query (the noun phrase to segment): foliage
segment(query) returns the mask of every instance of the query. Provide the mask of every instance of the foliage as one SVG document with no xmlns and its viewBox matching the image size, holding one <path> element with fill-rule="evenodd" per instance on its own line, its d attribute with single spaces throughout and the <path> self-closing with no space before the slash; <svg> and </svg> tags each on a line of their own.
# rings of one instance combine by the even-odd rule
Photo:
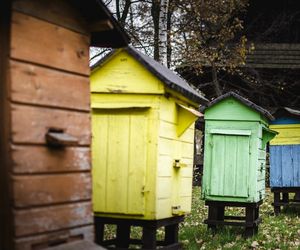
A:
<svg viewBox="0 0 300 250">
<path fill-rule="evenodd" d="M 213 235 L 211 231 L 207 230 L 207 226 L 203 222 L 207 217 L 208 210 L 204 203 L 204 201 L 200 199 L 200 187 L 194 187 L 192 205 L 192 211 L 190 215 L 186 216 L 184 223 L 181 224 L 179 234 L 180 240 L 183 244 L 184 249 L 191 250 L 207 249 L 209 250 L 232 249 L 240 250 L 241 249 L 253 249 L 264 250 L 268 249 L 295 250 L 300 249 L 300 209 L 285 209 L 282 214 L 278 216 L 274 216 L 273 207 L 271 204 L 273 200 L 273 196 L 270 191 L 271 190 L 267 188 L 266 197 L 260 208 L 260 215 L 262 219 L 262 222 L 259 227 L 258 235 L 251 238 L 246 239 L 242 236 L 244 229 L 240 227 L 226 227 L 218 230 L 217 234 Z M 227 208 L 225 212 L 228 215 L 244 215 L 244 210 L 240 208 Z M 111 238 L 115 236 L 116 228 L 112 226 L 108 226 L 106 229 L 106 237 Z M 131 237 L 136 238 L 141 238 L 142 235 L 141 228 L 135 227 L 131 233 Z M 164 235 L 164 231 L 161 229 L 157 231 L 157 239 L 163 239 Z"/>
<path fill-rule="evenodd" d="M 231 69 L 243 61 L 245 54 L 246 37 L 240 36 L 236 37 L 243 27 L 242 22 L 239 18 L 239 14 L 244 11 L 247 5 L 247 0 L 226 0 L 222 1 L 204 0 L 199 1 L 197 0 L 188 1 L 180 0 L 112 0 L 106 2 L 121 24 L 131 37 L 133 46 L 144 49 L 145 53 L 153 56 L 156 60 L 165 61 L 165 52 L 167 55 L 168 65 L 176 66 L 180 64 L 184 61 L 188 62 L 192 61 L 196 63 L 196 69 L 200 70 L 202 66 L 203 61 L 201 62 L 197 59 L 202 58 L 211 64 L 227 65 L 225 67 Z"/>
<path fill-rule="evenodd" d="M 204 201 L 200 200 L 200 188 L 196 187 L 193 191 L 192 213 L 186 217 L 185 222 L 181 225 L 180 232 L 180 239 L 184 244 L 184 249 L 209 249 L 213 250 L 220 249 L 285 249 L 300 249 L 300 210 L 287 209 L 279 216 L 274 216 L 272 203 L 273 197 L 268 188 L 267 190 L 267 194 L 263 204 L 260 208 L 260 215 L 263 221 L 260 225 L 258 235 L 251 238 L 246 239 L 242 237 L 243 228 L 237 227 L 224 227 L 224 229 L 220 229 L 217 234 L 213 235 L 202 222 L 207 218 L 207 208 L 204 204 Z M 241 209 L 237 208 L 226 209 L 226 214 L 241 215 Z"/>
</svg>

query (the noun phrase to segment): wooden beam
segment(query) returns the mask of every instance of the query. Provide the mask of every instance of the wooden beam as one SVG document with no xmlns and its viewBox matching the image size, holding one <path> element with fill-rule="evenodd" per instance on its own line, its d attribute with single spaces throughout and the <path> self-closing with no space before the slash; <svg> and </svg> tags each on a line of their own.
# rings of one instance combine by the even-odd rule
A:
<svg viewBox="0 0 300 250">
<path fill-rule="evenodd" d="M 90 24 L 89 26 L 89 30 L 92 32 L 96 32 L 112 30 L 114 29 L 114 27 L 112 23 L 109 19 L 104 19 L 106 20 L 101 20 Z"/>
</svg>

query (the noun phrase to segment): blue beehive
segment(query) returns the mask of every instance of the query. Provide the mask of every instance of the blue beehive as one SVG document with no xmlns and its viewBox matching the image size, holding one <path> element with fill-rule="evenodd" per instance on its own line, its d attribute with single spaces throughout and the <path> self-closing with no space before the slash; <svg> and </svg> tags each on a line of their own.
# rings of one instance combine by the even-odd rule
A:
<svg viewBox="0 0 300 250">
<path fill-rule="evenodd" d="M 275 120 L 271 123 L 270 128 L 278 132 L 279 133 L 274 139 L 270 141 L 270 184 L 271 188 L 296 187 L 300 187 L 300 111 L 293 110 L 289 108 L 280 108 L 275 114 Z"/>
</svg>

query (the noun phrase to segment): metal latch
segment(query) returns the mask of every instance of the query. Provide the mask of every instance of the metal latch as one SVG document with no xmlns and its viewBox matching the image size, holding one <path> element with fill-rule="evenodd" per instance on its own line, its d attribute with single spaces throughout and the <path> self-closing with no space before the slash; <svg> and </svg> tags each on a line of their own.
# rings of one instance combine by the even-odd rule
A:
<svg viewBox="0 0 300 250">
<path fill-rule="evenodd" d="M 175 159 L 173 165 L 173 167 L 177 168 L 186 167 L 187 165 L 188 164 L 182 163 L 181 164 L 180 159 Z"/>
</svg>

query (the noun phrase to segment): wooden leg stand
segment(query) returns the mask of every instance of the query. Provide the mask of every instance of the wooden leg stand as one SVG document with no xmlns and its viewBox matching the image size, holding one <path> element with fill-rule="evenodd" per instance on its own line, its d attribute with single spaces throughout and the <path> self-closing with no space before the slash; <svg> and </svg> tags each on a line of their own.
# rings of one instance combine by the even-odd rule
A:
<svg viewBox="0 0 300 250">
<path fill-rule="evenodd" d="M 259 207 L 262 203 L 262 201 L 255 203 L 230 202 L 213 201 L 207 201 L 205 203 L 208 207 L 208 219 L 203 222 L 207 224 L 208 228 L 216 232 L 217 226 L 229 225 L 232 226 L 241 226 L 245 228 L 245 237 L 250 237 L 258 232 L 258 226 L 261 221 L 259 217 Z M 246 212 L 245 216 L 224 216 L 226 206 L 231 207 L 245 207 Z"/>
<path fill-rule="evenodd" d="M 112 218 L 97 216 L 94 217 L 95 226 L 96 244 L 106 247 L 110 249 L 129 249 L 130 245 L 140 245 L 141 249 L 169 249 L 174 250 L 181 249 L 181 245 L 178 241 L 179 224 L 184 220 L 184 216 L 179 216 L 158 220 L 142 220 L 130 219 Z M 104 226 L 107 224 L 116 225 L 117 227 L 116 238 L 108 240 L 104 240 Z M 130 232 L 131 226 L 137 226 L 142 227 L 143 230 L 142 239 L 130 239 Z M 158 228 L 163 227 L 165 228 L 165 239 L 162 241 L 158 241 L 156 238 L 156 233 Z"/>
<path fill-rule="evenodd" d="M 290 206 L 300 206 L 300 187 L 284 187 L 276 188 L 278 187 L 274 188 L 271 188 L 271 192 L 275 193 L 274 194 L 274 201 L 273 205 L 274 207 L 274 211 L 275 215 L 278 215 L 280 213 L 281 209 L 281 207 Z M 294 199 L 289 199 L 289 193 L 295 193 L 295 195 Z"/>
</svg>

